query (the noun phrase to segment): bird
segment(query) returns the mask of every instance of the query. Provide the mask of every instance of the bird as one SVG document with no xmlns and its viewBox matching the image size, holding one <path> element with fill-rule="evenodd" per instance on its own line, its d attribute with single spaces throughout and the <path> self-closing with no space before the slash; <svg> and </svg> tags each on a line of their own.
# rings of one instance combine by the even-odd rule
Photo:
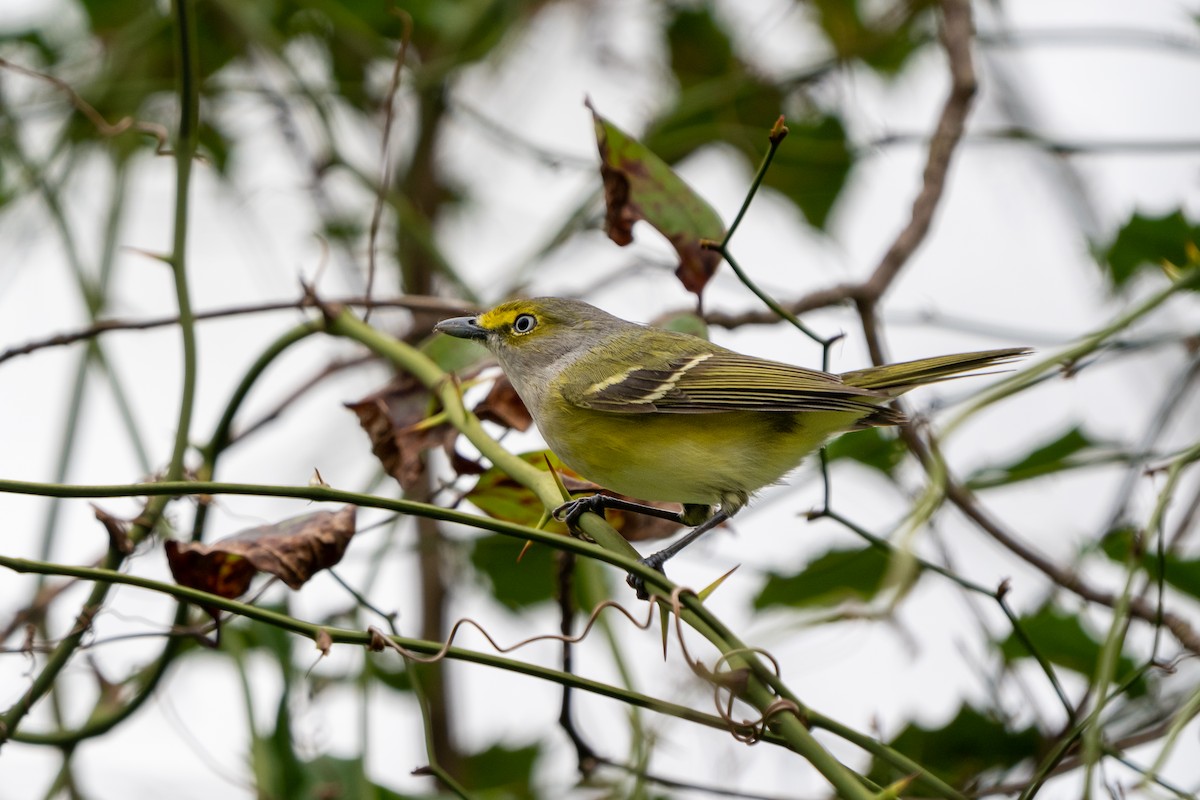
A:
<svg viewBox="0 0 1200 800">
<path fill-rule="evenodd" d="M 670 519 L 693 529 L 674 543 L 640 560 L 643 564 L 664 573 L 664 563 L 705 533 L 741 511 L 757 491 L 780 481 L 803 460 L 838 433 L 903 423 L 906 417 L 888 402 L 911 389 L 1013 361 L 1032 351 L 1016 347 L 947 355 L 832 374 L 737 352 L 696 336 L 629 322 L 575 298 L 540 297 L 507 301 L 479 314 L 442 320 L 434 326 L 440 333 L 481 343 L 490 351 L 529 411 L 550 450 L 579 475 L 608 490 L 637 499 L 681 504 L 681 513 L 601 494 L 569 501 L 554 511 L 572 527 L 583 513 L 612 507 Z M 629 576 L 640 598 L 648 597 L 642 580 Z"/>
</svg>

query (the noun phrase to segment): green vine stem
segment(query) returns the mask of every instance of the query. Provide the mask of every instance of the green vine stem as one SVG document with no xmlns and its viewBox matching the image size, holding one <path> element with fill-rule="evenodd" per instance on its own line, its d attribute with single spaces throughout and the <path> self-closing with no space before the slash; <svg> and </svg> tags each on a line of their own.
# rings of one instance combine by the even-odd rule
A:
<svg viewBox="0 0 1200 800">
<path fill-rule="evenodd" d="M 17 572 L 62 576 L 108 584 L 122 584 L 170 595 L 183 602 L 208 606 L 315 640 L 326 633 L 333 643 L 369 647 L 373 636 L 367 631 L 333 628 L 305 621 L 248 603 L 220 597 L 193 588 L 100 568 L 82 567 L 0 556 L 0 565 Z M 691 708 L 576 675 L 495 654 L 451 646 L 446 651 L 446 658 L 502 669 L 553 682 L 720 730 L 728 730 L 728 723 L 716 715 L 699 712 Z M 395 635 L 389 639 L 407 651 L 433 656 L 445 649 L 442 643 Z M 57 745 L 69 743 L 58 734 L 21 734 L 12 738 L 23 742 Z M 768 735 L 766 740 L 781 743 L 778 737 Z"/>
<path fill-rule="evenodd" d="M 536 494 L 547 508 L 554 508 L 564 500 L 552 476 L 515 457 L 488 435 L 476 418 L 464 409 L 458 389 L 438 366 L 420 352 L 371 328 L 344 309 L 326 308 L 327 330 L 332 334 L 353 338 L 409 373 L 439 395 L 449 421 L 493 463 Z M 750 677 L 742 698 L 765 714 L 773 712 L 781 698 L 803 713 L 804 707 L 772 670 L 708 611 L 694 594 L 681 592 L 661 574 L 638 563 L 634 549 L 597 514 L 585 514 L 580 524 L 585 533 L 597 543 L 602 560 L 643 577 L 660 598 L 678 596 L 683 620 L 717 647 L 731 669 L 745 669 Z M 774 730 L 782 735 L 792 749 L 814 765 L 841 796 L 852 799 L 872 797 L 862 778 L 844 766 L 817 742 L 799 716 L 789 711 L 773 717 Z M 574 541 L 569 545 L 557 536 L 553 545 L 585 554 Z M 958 797 L 952 788 L 941 784 L 949 793 L 943 796 Z"/>
<path fill-rule="evenodd" d="M 1126 563 L 1126 579 L 1124 588 L 1114 608 L 1110 628 L 1102 647 L 1093 683 L 1094 705 L 1084 723 L 1082 748 L 1087 774 L 1084 785 L 1085 797 L 1090 796 L 1093 773 L 1104 753 L 1103 730 L 1101 716 L 1113 694 L 1109 688 L 1117 676 L 1116 672 L 1130 620 L 1129 605 L 1140 564 L 1138 554 L 1141 548 L 1131 547 Z M 1163 535 L 1162 524 L 1168 507 L 1185 469 L 1200 459 L 1200 443 L 1193 445 L 1172 461 L 1167 469 L 1165 481 L 1144 531 L 1146 539 Z"/>
<path fill-rule="evenodd" d="M 169 260 L 173 275 L 180 320 L 184 373 L 178 421 L 172 455 L 166 473 L 168 480 L 178 480 L 183 474 L 196 386 L 196 350 L 195 329 L 187 283 L 186 256 L 189 187 L 192 163 L 198 142 L 199 102 L 197 36 L 193 22 L 194 0 L 176 0 L 175 11 L 179 64 L 180 125 L 175 147 L 176 167 L 175 216 L 172 254 Z M 25 693 L 0 716 L 0 745 L 12 736 L 33 705 L 55 686 L 58 677 L 76 651 L 106 599 L 110 584 L 97 583 L 82 607 L 70 631 L 49 656 Z M 131 530 L 130 539 L 135 543 L 150 533 L 171 497 L 161 494 L 149 503 L 145 512 Z M 104 568 L 116 570 L 124 560 L 124 554 L 112 543 L 103 561 Z"/>
</svg>

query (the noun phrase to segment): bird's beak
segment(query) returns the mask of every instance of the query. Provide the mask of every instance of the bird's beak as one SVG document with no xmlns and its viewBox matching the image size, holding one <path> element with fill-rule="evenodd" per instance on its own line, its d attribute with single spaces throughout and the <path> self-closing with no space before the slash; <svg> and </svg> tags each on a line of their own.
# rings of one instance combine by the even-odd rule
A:
<svg viewBox="0 0 1200 800">
<path fill-rule="evenodd" d="M 448 335 L 464 339 L 482 341 L 487 338 L 487 331 L 478 323 L 478 317 L 458 317 L 442 320 L 435 325 L 435 330 Z"/>
</svg>

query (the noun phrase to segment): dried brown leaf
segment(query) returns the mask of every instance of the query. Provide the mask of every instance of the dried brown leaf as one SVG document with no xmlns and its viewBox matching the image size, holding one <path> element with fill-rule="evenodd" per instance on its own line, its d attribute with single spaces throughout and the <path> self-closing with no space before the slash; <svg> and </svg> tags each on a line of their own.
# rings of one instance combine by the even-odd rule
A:
<svg viewBox="0 0 1200 800">
<path fill-rule="evenodd" d="M 488 394 L 472 411 L 481 420 L 495 423 L 502 426 L 522 431 L 528 430 L 533 422 L 532 417 L 507 376 L 501 375 L 493 384 Z"/>
<path fill-rule="evenodd" d="M 356 507 L 347 505 L 337 512 L 322 511 L 243 531 L 225 539 L 208 544 L 169 540 L 165 546 L 169 566 L 177 583 L 231 599 L 243 595 L 256 573 L 264 572 L 277 576 L 293 589 L 298 589 L 315 574 L 338 563 L 355 531 Z M 205 608 L 211 615 L 216 616 L 215 609 Z"/>
<path fill-rule="evenodd" d="M 93 509 L 96 519 L 102 523 L 108 535 L 112 548 L 124 555 L 132 554 L 134 548 L 129 536 L 130 522 L 113 516 L 96 505 L 92 504 Z"/>
<path fill-rule="evenodd" d="M 440 446 L 451 453 L 457 430 L 445 423 L 427 423 L 427 416 L 430 405 L 429 391 L 410 375 L 398 375 L 387 386 L 355 402 L 345 404 L 358 416 L 360 424 L 370 437 L 373 452 L 388 473 L 406 489 L 415 485 L 425 473 L 424 452 Z"/>
</svg>

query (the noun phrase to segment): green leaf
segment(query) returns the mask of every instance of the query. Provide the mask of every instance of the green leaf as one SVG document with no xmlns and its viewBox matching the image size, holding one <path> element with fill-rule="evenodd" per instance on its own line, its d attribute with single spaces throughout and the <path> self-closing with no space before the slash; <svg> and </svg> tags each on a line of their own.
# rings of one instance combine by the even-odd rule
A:
<svg viewBox="0 0 1200 800">
<path fill-rule="evenodd" d="M 851 459 L 891 476 L 907 454 L 907 448 L 899 437 L 892 431 L 885 432 L 883 428 L 876 427 L 844 434 L 831 441 L 826 447 L 827 458 L 831 461 L 842 459 Z"/>
<path fill-rule="evenodd" d="M 922 45 L 929 41 L 923 14 L 933 4 L 931 0 L 915 0 L 887 7 L 886 13 L 875 13 L 872 18 L 865 18 L 858 0 L 814 0 L 813 5 L 817 12 L 817 20 L 841 61 L 858 60 L 884 74 L 895 74 L 904 66 L 911 55 Z"/>
<path fill-rule="evenodd" d="M 1050 441 L 1040 445 L 1023 457 L 1004 465 L 986 467 L 975 472 L 966 481 L 971 489 L 980 489 L 1006 485 L 1068 470 L 1111 461 L 1120 457 L 1116 449 L 1108 445 L 1099 443 L 1085 434 L 1077 425 Z"/>
<path fill-rule="evenodd" d="M 446 372 L 456 372 L 475 365 L 490 356 L 486 348 L 476 342 L 445 335 L 432 335 L 420 345 L 420 350 Z"/>
<path fill-rule="evenodd" d="M 697 8 L 677 7 L 666 28 L 671 60 L 671 67 L 682 88 L 687 89 L 734 71 L 740 71 L 744 68 L 734 55 L 732 43 L 726 31 L 720 27 L 709 8 L 703 7 Z"/>
<path fill-rule="evenodd" d="M 1110 281 L 1116 289 L 1122 288 L 1140 271 L 1147 268 L 1160 269 L 1164 262 L 1180 267 L 1194 263 L 1195 257 L 1188 249 L 1195 248 L 1200 241 L 1200 226 L 1190 223 L 1179 210 L 1161 217 L 1149 217 L 1136 213 L 1120 230 L 1111 245 L 1100 251 L 1100 258 L 1108 267 Z"/>
<path fill-rule="evenodd" d="M 367 780 L 363 758 L 342 758 L 326 755 L 322 755 L 308 762 L 306 766 L 311 786 L 307 798 L 317 800 L 417 800 L 417 796 L 407 794 L 403 795 Z"/>
<path fill-rule="evenodd" d="M 1065 613 L 1047 605 L 1035 613 L 1020 617 L 1021 627 L 1038 652 L 1051 663 L 1091 678 L 1095 673 L 1102 645 L 1083 625 L 1078 615 Z M 1009 663 L 1033 656 L 1014 632 L 999 644 L 1002 657 Z M 1135 662 L 1129 656 L 1121 655 L 1118 661 L 1115 681 L 1121 683 L 1136 670 Z M 1131 696 L 1140 696 L 1147 691 L 1145 678 L 1139 678 L 1128 688 Z"/>
<path fill-rule="evenodd" d="M 927 728 L 911 723 L 888 744 L 891 748 L 927 768 L 952 785 L 963 786 L 976 779 L 986 770 L 1007 769 L 1034 758 L 1042 751 L 1043 739 L 1033 726 L 1012 731 L 1001 722 L 965 704 L 952 721 L 939 728 Z M 885 762 L 876 758 L 869 772 L 869 778 L 877 784 L 888 784 L 905 775 Z"/>
<path fill-rule="evenodd" d="M 1160 574 L 1168 585 L 1195 598 L 1200 598 L 1200 559 L 1185 559 L 1174 553 L 1165 553 L 1161 561 L 1156 549 L 1140 554 L 1141 567 L 1153 581 L 1158 581 Z M 1101 542 L 1101 550 L 1111 559 L 1119 563 L 1125 563 L 1131 548 L 1134 544 L 1134 531 L 1127 527 L 1114 530 L 1107 534 Z"/>
<path fill-rule="evenodd" d="M 479 574 L 486 575 L 491 585 L 493 598 L 508 608 L 514 610 L 553 600 L 555 596 L 555 578 L 554 549 L 534 543 L 522 554 L 524 543 L 517 539 L 496 534 L 483 537 L 474 541 L 471 556 L 471 563 Z"/>
<path fill-rule="evenodd" d="M 727 32 L 708 9 L 695 10 L 684 8 L 677 10 L 666 28 L 672 66 L 681 88 L 676 104 L 649 128 L 644 143 L 669 163 L 676 163 L 697 150 L 724 142 L 743 155 L 750 170 L 757 169 L 767 150 L 769 129 L 785 108 L 799 106 L 804 112 L 791 114 L 787 122 L 790 134 L 778 149 L 764 183 L 790 200 L 813 226 L 824 229 L 830 211 L 843 188 L 854 160 L 841 119 L 818 111 L 795 87 L 773 84 L 739 58 Z"/>
<path fill-rule="evenodd" d="M 476 484 L 464 497 L 481 511 L 491 517 L 535 528 L 544 516 L 544 507 L 536 495 L 528 488 L 518 483 L 502 470 L 492 466 L 480 476 Z M 548 449 L 518 455 L 522 460 L 543 471 L 547 471 L 547 461 L 565 479 L 579 477 L 571 471 Z M 566 526 L 556 520 L 550 520 L 542 529 L 567 534 Z"/>
<path fill-rule="evenodd" d="M 705 340 L 709 339 L 708 326 L 702 317 L 690 312 L 676 313 L 667 318 L 656 321 L 655 326 L 671 331 L 689 334 Z"/>
<path fill-rule="evenodd" d="M 819 115 L 787 122 L 789 133 L 779 148 L 764 180 L 765 185 L 781 193 L 797 206 L 811 225 L 824 230 L 831 209 L 844 186 L 853 162 L 845 130 L 839 118 L 831 115 Z"/>
<path fill-rule="evenodd" d="M 475 791 L 487 792 L 489 797 L 502 797 L 514 800 L 534 800 L 536 794 L 532 785 L 532 774 L 534 765 L 540 753 L 540 746 L 536 743 L 525 747 L 510 748 L 498 743 L 484 751 L 465 757 L 463 761 L 463 782 L 466 787 Z"/>
<path fill-rule="evenodd" d="M 645 220 L 667 238 L 678 253 L 680 263 L 675 273 L 689 291 L 699 295 L 721 261 L 720 253 L 702 246 L 702 240 L 721 241 L 725 231 L 723 223 L 711 205 L 696 193 L 660 158 L 644 145 L 615 126 L 592 109 L 604 183 L 606 207 L 606 229 L 610 239 L 623 247 L 632 241 L 632 225 L 639 220 Z"/>
<path fill-rule="evenodd" d="M 811 563 L 800 573 L 788 576 L 772 573 L 753 602 L 756 609 L 780 606 L 795 608 L 828 607 L 850 600 L 870 600 L 884 585 L 890 565 L 889 555 L 879 548 L 869 547 L 862 549 L 829 551 Z"/>
</svg>

